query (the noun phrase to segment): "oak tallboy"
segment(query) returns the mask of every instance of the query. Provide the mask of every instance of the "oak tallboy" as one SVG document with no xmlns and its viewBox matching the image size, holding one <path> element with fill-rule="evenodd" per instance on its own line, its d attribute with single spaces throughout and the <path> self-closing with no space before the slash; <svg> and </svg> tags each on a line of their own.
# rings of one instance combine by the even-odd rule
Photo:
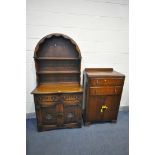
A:
<svg viewBox="0 0 155 155">
<path fill-rule="evenodd" d="M 115 71 L 111 68 L 86 68 L 84 71 L 83 77 L 84 93 L 84 113 L 83 115 L 85 124 L 87 125 L 93 123 L 99 122 L 110 121 L 116 122 L 120 103 L 123 88 L 125 77 L 124 75 Z"/>
</svg>

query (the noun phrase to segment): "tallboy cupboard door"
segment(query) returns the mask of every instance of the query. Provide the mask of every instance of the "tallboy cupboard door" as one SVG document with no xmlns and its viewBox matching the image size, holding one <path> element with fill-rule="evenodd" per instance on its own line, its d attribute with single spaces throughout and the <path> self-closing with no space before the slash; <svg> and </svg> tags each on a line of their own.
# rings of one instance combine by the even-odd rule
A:
<svg viewBox="0 0 155 155">
<path fill-rule="evenodd" d="M 86 108 L 88 109 L 88 116 L 87 114 L 88 121 L 92 122 L 99 121 L 108 121 L 115 120 L 117 119 L 117 115 L 119 107 L 120 96 L 104 96 L 98 95 L 100 96 L 90 96 L 88 100 L 89 103 Z"/>
</svg>

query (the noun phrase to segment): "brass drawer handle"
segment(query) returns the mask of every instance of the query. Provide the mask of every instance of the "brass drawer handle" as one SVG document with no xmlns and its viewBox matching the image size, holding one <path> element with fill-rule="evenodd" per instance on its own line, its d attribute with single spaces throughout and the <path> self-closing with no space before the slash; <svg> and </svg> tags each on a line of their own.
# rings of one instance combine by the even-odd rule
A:
<svg viewBox="0 0 155 155">
<path fill-rule="evenodd" d="M 108 109 L 108 108 L 105 104 L 104 106 L 103 104 L 102 109 Z"/>
<path fill-rule="evenodd" d="M 101 113 L 105 110 L 109 108 L 105 105 L 102 105 L 101 109 L 100 110 Z"/>
</svg>

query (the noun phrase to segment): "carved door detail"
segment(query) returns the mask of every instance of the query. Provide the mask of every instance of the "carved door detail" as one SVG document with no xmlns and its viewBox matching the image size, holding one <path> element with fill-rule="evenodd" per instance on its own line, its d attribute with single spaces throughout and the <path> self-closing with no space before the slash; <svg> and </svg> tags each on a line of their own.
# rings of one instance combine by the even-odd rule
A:
<svg viewBox="0 0 155 155">
<path fill-rule="evenodd" d="M 61 99 L 62 97 L 62 102 L 67 105 L 74 105 L 81 104 L 82 100 L 82 95 L 76 94 L 71 94 L 73 95 L 64 94 L 66 95 L 62 95 Z"/>
<path fill-rule="evenodd" d="M 79 107 L 77 106 L 64 106 L 64 121 L 65 125 L 67 123 L 74 123 L 79 121 L 81 116 L 81 112 Z"/>
<path fill-rule="evenodd" d="M 54 125 L 58 122 L 57 121 L 56 106 L 53 106 L 49 107 L 43 107 L 41 108 L 42 116 L 42 124 L 45 125 Z"/>
<path fill-rule="evenodd" d="M 63 124 L 72 123 L 78 123 L 79 120 L 81 120 L 81 111 L 82 95 L 80 94 L 57 94 L 55 95 L 41 95 L 36 97 L 37 105 L 36 103 L 38 117 L 40 117 L 39 122 L 40 125 L 57 125 L 57 127 L 62 127 L 65 125 Z"/>
</svg>

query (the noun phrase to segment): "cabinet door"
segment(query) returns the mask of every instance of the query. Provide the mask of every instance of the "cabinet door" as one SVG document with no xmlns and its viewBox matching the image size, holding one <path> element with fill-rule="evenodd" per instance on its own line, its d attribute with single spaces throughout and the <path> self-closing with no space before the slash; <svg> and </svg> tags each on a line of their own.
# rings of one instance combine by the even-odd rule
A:
<svg viewBox="0 0 155 155">
<path fill-rule="evenodd" d="M 88 121 L 92 122 L 103 121 L 107 121 L 116 120 L 117 118 L 118 111 L 120 100 L 120 95 L 108 95 L 110 96 L 92 95 L 94 96 L 89 96 L 88 102 L 86 110 L 87 118 Z"/>
<path fill-rule="evenodd" d="M 76 93 L 72 94 L 64 94 L 61 96 L 64 107 L 64 124 L 71 123 L 80 123 L 81 119 L 81 110 L 82 98 L 82 94 L 79 94 Z"/>
<path fill-rule="evenodd" d="M 81 110 L 82 94 L 64 94 L 58 95 L 40 95 L 35 97 L 35 102 L 38 125 L 41 126 L 49 128 L 46 126 L 52 125 L 56 127 L 62 127 L 68 123 L 79 123 L 80 120 L 81 122 Z"/>
<path fill-rule="evenodd" d="M 41 110 L 42 121 L 42 125 L 54 125 L 58 122 L 57 121 L 56 106 L 49 106 L 45 107 L 41 107 L 40 112 Z"/>
<path fill-rule="evenodd" d="M 80 123 L 81 119 L 81 109 L 78 104 L 77 106 L 75 105 L 71 105 L 73 106 L 64 106 L 64 124 L 71 123 Z"/>
</svg>

